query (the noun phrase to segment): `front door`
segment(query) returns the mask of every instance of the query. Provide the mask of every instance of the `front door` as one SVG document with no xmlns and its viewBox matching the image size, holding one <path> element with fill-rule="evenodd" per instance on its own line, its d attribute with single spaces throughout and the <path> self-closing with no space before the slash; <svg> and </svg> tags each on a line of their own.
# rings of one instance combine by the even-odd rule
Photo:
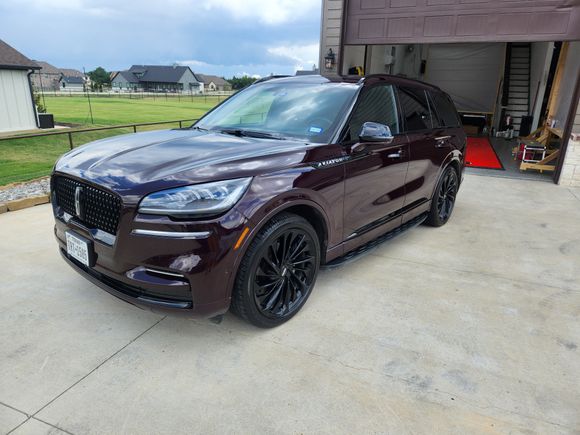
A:
<svg viewBox="0 0 580 435">
<path fill-rule="evenodd" d="M 349 122 L 348 131 L 345 145 L 349 158 L 345 166 L 344 227 L 344 240 L 352 239 L 380 227 L 382 233 L 401 225 L 400 212 L 404 205 L 405 195 L 404 185 L 409 159 L 409 155 L 406 135 L 400 133 L 400 123 L 394 89 L 392 85 L 381 84 L 363 89 Z M 362 142 L 358 137 L 364 122 L 375 122 L 388 125 L 394 138 L 381 142 Z"/>
</svg>

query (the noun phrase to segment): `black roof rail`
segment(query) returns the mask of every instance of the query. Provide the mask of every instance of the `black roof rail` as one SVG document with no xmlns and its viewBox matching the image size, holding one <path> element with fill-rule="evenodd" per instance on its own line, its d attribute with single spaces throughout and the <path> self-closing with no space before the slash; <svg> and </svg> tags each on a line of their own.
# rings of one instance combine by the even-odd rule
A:
<svg viewBox="0 0 580 435">
<path fill-rule="evenodd" d="M 283 78 L 292 77 L 294 76 L 288 75 L 271 75 L 269 76 L 263 77 L 255 81 L 253 84 L 261 83 L 267 81 L 274 79 Z"/>
</svg>

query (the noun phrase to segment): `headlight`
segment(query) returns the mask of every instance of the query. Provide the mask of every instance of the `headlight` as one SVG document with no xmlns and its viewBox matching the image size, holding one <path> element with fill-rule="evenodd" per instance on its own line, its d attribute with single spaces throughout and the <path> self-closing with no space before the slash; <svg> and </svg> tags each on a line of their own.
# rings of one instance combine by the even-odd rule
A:
<svg viewBox="0 0 580 435">
<path fill-rule="evenodd" d="M 184 218 L 185 217 L 202 217 L 220 214 L 230 209 L 240 199 L 247 189 L 252 179 L 251 177 L 181 187 L 152 193 L 143 199 L 139 207 L 139 212 L 146 214 L 158 214 Z"/>
</svg>

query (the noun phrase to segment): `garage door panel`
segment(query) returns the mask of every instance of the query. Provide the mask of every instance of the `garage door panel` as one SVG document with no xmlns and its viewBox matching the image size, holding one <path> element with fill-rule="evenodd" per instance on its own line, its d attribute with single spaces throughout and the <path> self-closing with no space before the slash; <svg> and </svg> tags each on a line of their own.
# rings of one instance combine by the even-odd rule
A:
<svg viewBox="0 0 580 435">
<path fill-rule="evenodd" d="M 418 43 L 468 42 L 489 41 L 500 42 L 529 41 L 580 40 L 580 5 L 576 2 L 561 0 L 439 0 L 352 0 L 348 2 L 345 44 L 388 44 L 412 42 Z M 371 34 L 359 31 L 364 28 L 363 21 L 373 19 L 382 21 L 384 25 Z M 400 22 L 408 22 L 406 27 L 399 26 Z"/>
<path fill-rule="evenodd" d="M 481 43 L 479 44 L 438 44 L 430 45 L 429 49 L 425 81 L 440 87 L 451 96 L 460 111 L 494 112 L 496 96 L 505 53 L 505 44 L 489 43 Z"/>
</svg>

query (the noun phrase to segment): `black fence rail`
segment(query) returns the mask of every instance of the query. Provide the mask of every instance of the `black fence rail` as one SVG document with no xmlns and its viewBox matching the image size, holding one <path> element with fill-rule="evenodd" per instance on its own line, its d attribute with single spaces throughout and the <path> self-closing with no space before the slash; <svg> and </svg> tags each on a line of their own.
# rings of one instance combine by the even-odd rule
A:
<svg viewBox="0 0 580 435">
<path fill-rule="evenodd" d="M 161 125 L 176 124 L 181 128 L 183 128 L 184 123 L 192 124 L 200 118 L 195 118 L 193 119 L 187 119 L 164 121 L 160 121 L 144 123 L 125 124 L 112 126 L 76 129 L 63 129 L 63 131 L 53 131 L 42 133 L 36 133 L 20 135 L 6 136 L 0 137 L 0 141 L 27 139 L 52 136 L 67 135 L 71 151 L 74 147 L 73 135 L 82 133 L 111 130 L 132 128 L 134 133 L 137 133 L 137 127 Z"/>
</svg>

